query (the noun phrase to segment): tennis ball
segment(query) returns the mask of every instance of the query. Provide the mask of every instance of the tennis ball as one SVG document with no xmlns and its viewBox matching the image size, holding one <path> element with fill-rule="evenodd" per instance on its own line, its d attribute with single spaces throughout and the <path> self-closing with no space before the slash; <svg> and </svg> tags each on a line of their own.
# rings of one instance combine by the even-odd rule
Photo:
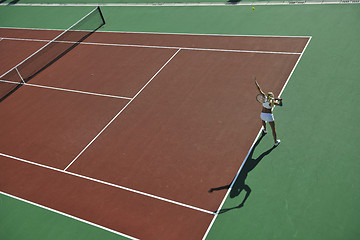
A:
<svg viewBox="0 0 360 240">
<path fill-rule="evenodd" d="M 252 10 L 255 10 L 255 7 L 252 7 Z"/>
</svg>

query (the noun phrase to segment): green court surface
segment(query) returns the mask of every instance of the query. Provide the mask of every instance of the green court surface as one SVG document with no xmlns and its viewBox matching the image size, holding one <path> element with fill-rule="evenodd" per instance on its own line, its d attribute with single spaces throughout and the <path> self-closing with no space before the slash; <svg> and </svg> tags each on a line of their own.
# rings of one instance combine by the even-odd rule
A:
<svg viewBox="0 0 360 240">
<path fill-rule="evenodd" d="M 312 36 L 311 40 L 282 95 L 284 107 L 274 109 L 278 134 L 282 141 L 279 147 L 264 156 L 257 166 L 248 173 L 245 182 L 251 189 L 251 194 L 242 208 L 234 208 L 242 202 L 245 192 L 232 198 L 228 196 L 223 206 L 223 213 L 219 214 L 205 239 L 274 239 L 278 240 L 299 239 L 357 239 L 360 235 L 360 192 L 359 165 L 358 120 L 360 113 L 358 105 L 360 67 L 360 33 L 358 25 L 360 21 L 360 4 L 334 4 L 329 5 L 300 5 L 256 6 L 256 10 L 252 11 L 250 6 L 144 7 L 101 7 L 107 23 L 101 30 L 110 31 L 222 34 L 296 36 Z M 102 229 L 1 194 L 0 199 L 0 239 L 8 240 L 29 239 L 53 239 L 57 240 L 74 239 L 126 239 Z M 0 6 L 0 27 L 14 27 L 56 29 L 66 29 L 92 9 L 92 7 L 36 7 L 16 6 Z M 256 159 L 272 147 L 272 136 L 268 133 L 255 149 L 252 159 Z M 97 2 L 96 1 L 61 1 L 66 3 L 73 2 Z M 28 0 L 17 3 L 41 2 Z"/>
<path fill-rule="evenodd" d="M 108 0 L 104 1 L 94 0 L 20 0 L 22 1 L 14 0 L 5 0 L 1 1 L 0 2 L 4 2 L 4 4 L 34 3 L 70 3 L 68 4 L 75 3 L 160 3 L 158 2 L 165 3 L 177 3 L 181 2 L 192 3 L 207 2 L 205 3 L 216 2 L 222 2 L 224 1 L 216 0 L 188 0 L 184 1 L 164 0 L 159 1 L 157 0 Z"/>
<path fill-rule="evenodd" d="M 215 4 L 220 4 L 224 3 L 229 4 L 240 4 L 244 3 L 247 4 L 256 2 L 254 4 L 261 3 L 268 3 L 266 2 L 273 3 L 296 2 L 300 3 L 307 2 L 337 2 L 337 0 L 322 0 L 300 1 L 290 1 L 268 0 L 230 0 L 226 1 L 216 0 L 177 0 L 179 1 L 173 0 L 115 0 L 108 0 L 104 1 L 94 0 L 0 0 L 0 3 L 13 5 L 18 4 L 42 4 L 46 3 L 55 4 L 59 3 L 62 4 L 94 4 L 98 3 L 103 4 L 120 4 L 124 3 L 135 4 L 150 4 L 155 3 L 155 4 L 159 3 L 166 4 L 177 4 L 186 3 L 199 4 L 197 3 L 204 4 L 208 3 Z M 349 2 L 356 2 L 356 0 L 352 1 L 346 1 Z"/>
</svg>

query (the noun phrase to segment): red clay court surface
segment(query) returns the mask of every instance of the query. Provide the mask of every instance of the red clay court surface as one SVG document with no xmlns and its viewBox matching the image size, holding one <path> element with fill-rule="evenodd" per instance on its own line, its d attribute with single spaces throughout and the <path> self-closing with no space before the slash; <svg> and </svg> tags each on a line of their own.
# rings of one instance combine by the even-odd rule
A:
<svg viewBox="0 0 360 240">
<path fill-rule="evenodd" d="M 233 180 L 260 129 L 260 107 L 255 99 L 256 89 L 253 80 L 255 74 L 263 89 L 272 91 L 278 95 L 291 74 L 309 41 L 309 37 L 272 37 L 126 33 L 112 33 L 98 32 L 76 47 L 55 63 L 20 88 L 0 103 L 0 166 L 0 191 L 10 195 L 81 219 L 118 233 L 141 239 L 199 239 L 203 238 L 224 198 L 226 193 L 222 191 L 209 193 L 208 189 L 228 184 Z M 12 29 L 2 28 L 0 32 L 0 74 L 3 74 L 44 45 L 47 41 L 34 41 L 30 39 L 51 40 L 61 32 L 55 31 Z M 82 91 L 74 92 L 40 87 L 47 86 Z M 86 94 L 82 92 L 111 95 L 105 96 Z"/>
</svg>

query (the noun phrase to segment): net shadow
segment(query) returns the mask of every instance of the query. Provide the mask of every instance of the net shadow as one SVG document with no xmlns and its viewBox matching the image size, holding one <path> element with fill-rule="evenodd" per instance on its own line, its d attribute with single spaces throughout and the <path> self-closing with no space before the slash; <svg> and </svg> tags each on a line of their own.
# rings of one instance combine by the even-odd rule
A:
<svg viewBox="0 0 360 240">
<path fill-rule="evenodd" d="M 46 45 L 33 55 L 19 65 L 15 67 L 0 78 L 4 81 L 0 82 L 0 103 L 21 87 L 25 83 L 29 81 L 63 57 L 77 46 L 86 40 L 90 36 L 103 26 L 105 23 L 104 19 L 99 7 L 98 7 L 80 21 L 70 28 L 66 30 L 52 41 Z"/>
</svg>

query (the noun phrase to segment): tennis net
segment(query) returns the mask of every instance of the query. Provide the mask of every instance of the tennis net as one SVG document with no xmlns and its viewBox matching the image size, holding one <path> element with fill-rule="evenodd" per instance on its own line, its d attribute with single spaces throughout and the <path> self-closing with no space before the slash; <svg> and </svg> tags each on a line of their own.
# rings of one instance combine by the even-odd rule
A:
<svg viewBox="0 0 360 240">
<path fill-rule="evenodd" d="M 67 53 L 87 38 L 93 33 L 105 24 L 105 21 L 99 6 L 97 7 L 90 12 L 78 21 L 42 47 L 37 51 L 4 74 L 0 76 L 0 102 L 11 94 L 22 85 L 24 84 L 58 60 Z"/>
</svg>

